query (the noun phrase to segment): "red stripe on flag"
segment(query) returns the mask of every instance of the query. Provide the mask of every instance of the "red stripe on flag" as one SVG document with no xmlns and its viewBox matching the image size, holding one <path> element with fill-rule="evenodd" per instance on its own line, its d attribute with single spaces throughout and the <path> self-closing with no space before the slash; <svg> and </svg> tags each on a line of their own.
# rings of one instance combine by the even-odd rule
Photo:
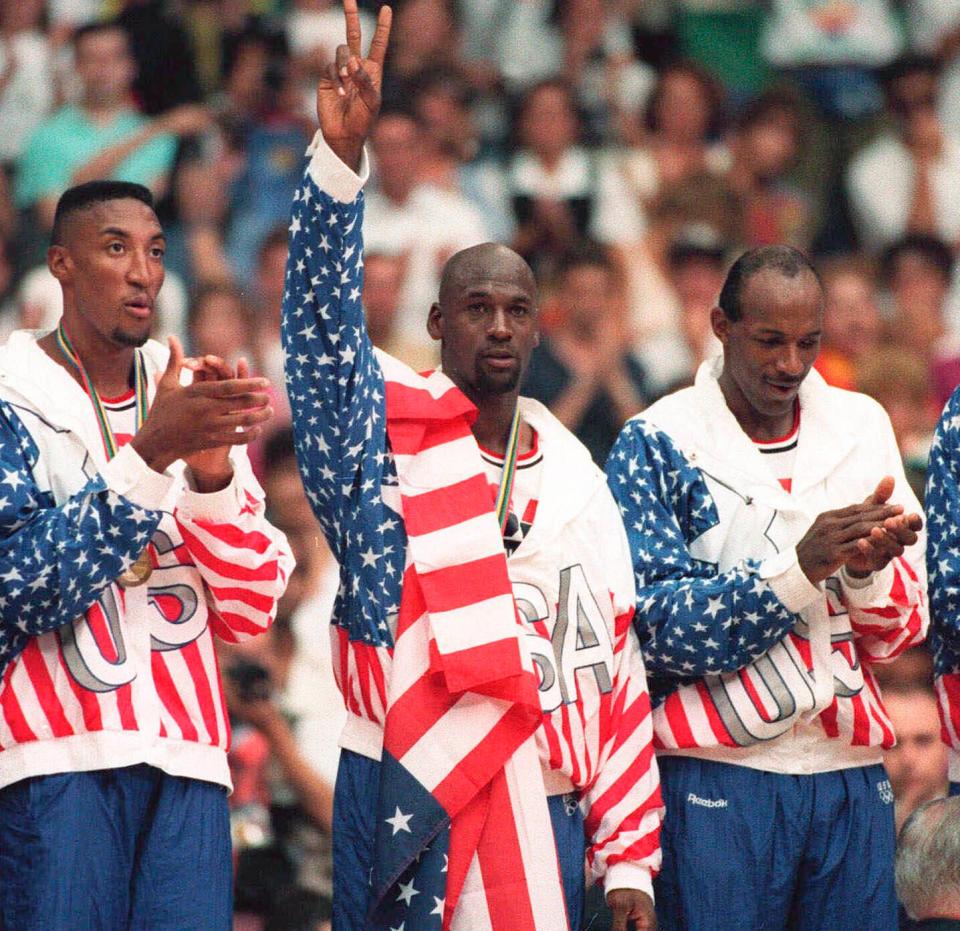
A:
<svg viewBox="0 0 960 931">
<path fill-rule="evenodd" d="M 750 674 L 750 668 L 739 670 L 738 676 L 748 696 L 754 705 L 760 718 L 765 722 L 769 722 L 771 719 L 770 712 L 766 709 L 756 688 L 753 683 Z"/>
<path fill-rule="evenodd" d="M 57 694 L 51 677 L 44 661 L 37 638 L 31 639 L 21 655 L 24 667 L 36 691 L 40 706 L 51 728 L 53 737 L 73 736 L 74 731 L 66 717 L 62 704 Z"/>
<path fill-rule="evenodd" d="M 607 789 L 602 795 L 594 799 L 584 826 L 588 837 L 593 835 L 605 814 L 611 809 L 622 802 L 628 793 L 637 787 L 650 768 L 653 756 L 653 748 L 648 743 L 630 765 Z"/>
<path fill-rule="evenodd" d="M 674 741 L 679 748 L 687 748 L 697 746 L 688 722 L 687 716 L 678 692 L 674 692 L 665 699 L 663 706 L 664 713 L 673 735 Z"/>
<path fill-rule="evenodd" d="M 839 706 L 836 698 L 834 698 L 829 706 L 820 713 L 819 718 L 827 736 L 831 738 L 835 738 L 839 736 L 839 730 L 837 720 Z"/>
<path fill-rule="evenodd" d="M 404 507 L 405 527 L 408 535 L 422 535 L 449 527 L 492 511 L 494 502 L 487 479 L 481 472 L 462 481 L 413 496 L 403 496 L 404 503 L 415 501 L 417 506 L 408 515 L 409 508 Z"/>
<path fill-rule="evenodd" d="M 960 738 L 960 676 L 949 674 L 943 676 L 940 681 L 947 698 L 952 726 L 955 734 Z M 947 739 L 945 743 L 955 746 L 954 741 Z"/>
<path fill-rule="evenodd" d="M 507 701 L 534 704 L 536 700 L 535 683 L 532 676 L 526 673 L 508 675 L 507 670 L 522 670 L 519 644 L 515 638 L 506 639 L 440 655 L 434 640 L 430 640 L 430 669 L 442 672 L 447 691 L 454 694 L 470 691 Z"/>
<path fill-rule="evenodd" d="M 275 605 L 275 598 L 271 595 L 264 595 L 249 587 L 208 586 L 210 591 L 218 602 L 231 601 L 240 601 L 255 610 L 268 614 L 272 613 Z"/>
<path fill-rule="evenodd" d="M 199 527 L 221 542 L 237 550 L 249 550 L 261 555 L 265 553 L 274 545 L 272 540 L 261 532 L 248 530 L 234 524 L 217 523 L 202 519 L 195 519 L 190 522 L 195 526 Z"/>
<path fill-rule="evenodd" d="M 98 731 L 103 729 L 101 714 L 100 703 L 97 694 L 81 686 L 67 668 L 59 643 L 58 644 L 58 662 L 64 678 L 69 685 L 79 705 L 84 722 L 85 730 L 90 731 Z"/>
<path fill-rule="evenodd" d="M 509 580 L 502 552 L 487 557 L 418 574 L 421 588 L 432 613 L 455 610 L 474 603 L 477 591 L 509 590 Z"/>
<path fill-rule="evenodd" d="M 131 731 L 138 731 L 139 727 L 133 705 L 132 694 L 132 687 L 129 683 L 122 686 L 116 690 L 117 705 L 123 729 Z M 161 736 L 166 736 L 164 731 Z"/>
<path fill-rule="evenodd" d="M 196 640 L 179 649 L 189 671 L 196 691 L 197 699 L 206 730 L 210 736 L 210 744 L 216 747 L 219 743 L 219 728 L 217 722 L 215 702 L 207 671 L 205 667 Z"/>
<path fill-rule="evenodd" d="M 178 522 L 178 527 L 189 549 L 194 561 L 212 570 L 221 576 L 246 582 L 259 581 L 273 581 L 277 578 L 278 570 L 277 560 L 271 560 L 264 562 L 259 562 L 252 568 L 218 558 L 193 534 L 182 524 Z"/>
<path fill-rule="evenodd" d="M 0 703 L 5 721 L 12 734 L 15 742 L 19 744 L 36 740 L 37 738 L 27 722 L 10 681 L 15 668 L 19 667 L 19 662 L 14 662 L 8 666 L 4 679 L 3 687 L 0 691 Z"/>
<path fill-rule="evenodd" d="M 486 784 L 503 769 L 504 761 L 498 748 L 507 747 L 515 748 L 523 742 L 517 737 L 531 733 L 527 711 L 521 706 L 512 706 L 472 750 L 464 755 L 453 770 L 436 787 L 432 793 L 437 801 L 451 816 L 455 815 L 476 792 L 478 788 Z"/>
<path fill-rule="evenodd" d="M 170 715 L 176 723 L 181 732 L 183 739 L 198 742 L 198 733 L 186 709 L 173 681 L 161 652 L 156 651 L 151 654 L 151 665 L 154 679 L 159 697 Z"/>
<path fill-rule="evenodd" d="M 706 718 L 716 739 L 721 746 L 729 746 L 733 747 L 738 745 L 723 722 L 708 688 L 702 680 L 697 680 L 696 686 Z"/>
<path fill-rule="evenodd" d="M 491 926 L 496 929 L 505 928 L 534 928 L 535 923 L 515 819 L 509 816 L 487 819 L 477 850 L 483 880 Z M 489 803 L 491 811 L 508 812 L 512 806 L 506 779 L 501 776 L 492 782 Z"/>
<path fill-rule="evenodd" d="M 855 746 L 869 746 L 870 727 L 869 722 L 869 718 L 866 712 L 862 698 L 859 694 L 850 698 L 849 702 L 853 712 L 853 735 L 851 743 Z"/>
</svg>

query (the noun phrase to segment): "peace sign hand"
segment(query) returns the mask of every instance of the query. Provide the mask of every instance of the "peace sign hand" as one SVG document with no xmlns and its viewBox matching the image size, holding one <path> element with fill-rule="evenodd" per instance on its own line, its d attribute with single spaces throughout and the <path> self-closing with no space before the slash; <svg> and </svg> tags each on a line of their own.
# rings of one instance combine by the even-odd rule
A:
<svg viewBox="0 0 960 931">
<path fill-rule="evenodd" d="M 345 16 L 347 44 L 337 47 L 334 63 L 328 65 L 326 74 L 317 84 L 317 112 L 321 131 L 328 145 L 355 172 L 359 167 L 363 144 L 371 129 L 380 107 L 383 65 L 387 50 L 393 11 L 387 6 L 381 7 L 374 36 L 367 59 L 361 57 L 361 26 L 356 0 L 344 0 L 343 7 Z"/>
</svg>

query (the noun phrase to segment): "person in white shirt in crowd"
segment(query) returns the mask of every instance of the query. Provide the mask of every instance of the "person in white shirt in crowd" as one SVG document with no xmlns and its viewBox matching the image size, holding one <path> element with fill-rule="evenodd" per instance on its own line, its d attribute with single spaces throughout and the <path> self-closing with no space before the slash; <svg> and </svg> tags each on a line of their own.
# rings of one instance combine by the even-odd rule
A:
<svg viewBox="0 0 960 931">
<path fill-rule="evenodd" d="M 861 244 L 875 254 L 907 233 L 935 236 L 954 246 L 960 241 L 960 187 L 956 182 L 960 174 L 960 137 L 945 128 L 938 114 L 938 64 L 931 58 L 914 57 L 900 59 L 883 72 L 888 108 L 894 126 L 856 154 L 847 170 L 847 187 L 851 210 Z"/>
</svg>

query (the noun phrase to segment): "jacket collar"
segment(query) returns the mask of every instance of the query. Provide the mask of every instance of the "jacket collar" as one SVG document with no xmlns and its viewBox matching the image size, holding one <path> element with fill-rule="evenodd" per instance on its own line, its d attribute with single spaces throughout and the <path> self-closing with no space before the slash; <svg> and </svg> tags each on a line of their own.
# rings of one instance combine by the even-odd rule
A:
<svg viewBox="0 0 960 931">
<path fill-rule="evenodd" d="M 95 460 L 101 468 L 105 463 L 103 447 L 92 405 L 84 390 L 70 375 L 65 368 L 53 361 L 37 343 L 48 331 L 13 331 L 6 343 L 0 346 L 0 385 L 6 398 L 34 410 L 53 426 L 79 435 Z M 166 365 L 168 350 L 158 342 L 150 340 L 142 347 L 148 378 L 148 400 L 152 403 L 158 375 Z"/>
<path fill-rule="evenodd" d="M 697 372 L 691 398 L 699 416 L 690 424 L 689 437 L 695 446 L 753 480 L 779 490 L 779 486 L 753 442 L 744 431 L 727 405 L 718 381 L 723 365 L 722 355 L 703 362 Z M 853 432 L 845 428 L 837 413 L 838 389 L 830 388 L 815 369 L 811 369 L 800 388 L 799 396 L 801 423 L 792 487 L 794 496 L 822 481 L 850 451 L 854 444 Z"/>
</svg>

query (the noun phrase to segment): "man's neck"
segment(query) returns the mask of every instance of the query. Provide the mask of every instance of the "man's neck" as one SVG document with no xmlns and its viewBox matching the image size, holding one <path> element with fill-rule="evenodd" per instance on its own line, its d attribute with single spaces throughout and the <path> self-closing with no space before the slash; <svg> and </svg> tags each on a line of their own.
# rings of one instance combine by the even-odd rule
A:
<svg viewBox="0 0 960 931">
<path fill-rule="evenodd" d="M 101 338 L 82 333 L 74 333 L 67 330 L 74 351 L 89 376 L 98 395 L 102 397 L 118 397 L 128 391 L 133 382 L 134 348 L 105 345 Z M 53 361 L 65 368 L 70 375 L 83 386 L 80 374 L 58 344 L 55 333 L 50 333 L 39 340 L 39 345 Z"/>
<path fill-rule="evenodd" d="M 780 438 L 789 433 L 794 424 L 796 413 L 796 402 L 789 411 L 781 416 L 767 416 L 754 409 L 724 370 L 719 377 L 718 382 L 727 405 L 743 430 L 752 440 L 766 442 Z"/>
<path fill-rule="evenodd" d="M 472 427 L 472 431 L 479 445 L 500 457 L 506 453 L 513 418 L 518 398 L 518 391 L 509 394 L 485 399 L 478 404 L 478 415 Z M 533 431 L 527 424 L 521 423 L 519 446 L 519 453 L 526 453 L 532 448 L 533 438 Z"/>
</svg>

